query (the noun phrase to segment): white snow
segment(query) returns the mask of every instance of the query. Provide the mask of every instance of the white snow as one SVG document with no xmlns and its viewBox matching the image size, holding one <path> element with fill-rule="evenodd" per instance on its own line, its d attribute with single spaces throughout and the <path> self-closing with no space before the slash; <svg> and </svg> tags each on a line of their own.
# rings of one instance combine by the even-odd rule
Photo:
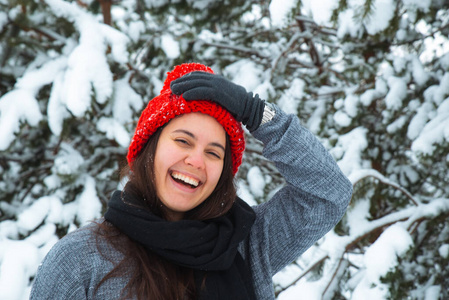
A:
<svg viewBox="0 0 449 300">
<path fill-rule="evenodd" d="M 129 23 L 129 28 L 128 33 L 127 31 L 129 37 L 135 42 L 136 42 L 139 40 L 141 33 L 143 33 L 145 30 L 145 24 L 143 21 L 139 20 L 137 21 L 133 21 Z"/>
<path fill-rule="evenodd" d="M 426 84 L 430 77 L 428 73 L 425 70 L 421 62 L 420 62 L 418 57 L 413 57 L 412 62 L 412 68 L 413 66 L 412 74 L 415 82 L 420 86 L 422 86 Z"/>
<path fill-rule="evenodd" d="M 95 98 L 99 103 L 103 103 L 112 95 L 112 76 L 105 54 L 107 45 L 111 46 L 111 55 L 114 60 L 120 63 L 126 63 L 128 55 L 126 49 L 128 39 L 125 35 L 106 25 L 98 22 L 93 16 L 81 9 L 76 4 L 58 0 L 48 0 L 47 2 L 51 8 L 57 15 L 66 17 L 74 22 L 80 32 L 79 45 L 73 45 L 73 41 L 68 41 L 62 56 L 49 60 L 40 66 L 39 62 L 45 59 L 39 55 L 36 60 L 17 82 L 15 88 L 0 98 L 0 150 L 6 150 L 14 138 L 14 134 L 18 131 L 21 122 L 26 122 L 34 127 L 42 118 L 35 96 L 43 85 L 53 83 L 50 99 L 48 106 L 49 127 L 56 136 L 61 133 L 63 120 L 69 116 L 65 107 L 76 116 L 81 117 L 90 106 L 92 87 L 95 94 Z"/>
<path fill-rule="evenodd" d="M 447 70 L 449 69 L 449 53 L 445 53 L 447 54 L 442 55 L 440 59 L 440 62 L 444 69 Z"/>
<path fill-rule="evenodd" d="M 271 0 L 269 7 L 269 9 L 272 25 L 276 27 L 283 27 L 287 25 L 288 21 L 288 17 L 292 10 L 295 6 L 297 1 L 293 0 Z"/>
<path fill-rule="evenodd" d="M 338 1 L 330 0 L 318 0 L 320 1 L 312 0 L 306 0 L 302 2 L 303 8 L 306 14 L 313 16 L 313 20 L 320 25 L 329 25 L 330 18 L 332 14 L 332 10 L 338 7 Z"/>
<path fill-rule="evenodd" d="M 61 71 L 56 74 L 57 75 L 53 83 L 52 90 L 50 95 L 48 104 L 47 108 L 48 120 L 48 124 L 53 134 L 57 136 L 61 134 L 63 126 L 63 122 L 65 118 L 68 118 L 69 114 L 64 104 L 61 100 L 60 96 L 63 94 L 64 73 L 65 72 Z"/>
<path fill-rule="evenodd" d="M 60 147 L 61 148 L 57 156 L 54 161 L 53 170 L 56 174 L 63 175 L 70 175 L 79 173 L 78 171 L 84 162 L 84 160 L 80 153 L 67 143 L 63 142 Z"/>
<path fill-rule="evenodd" d="M 286 90 L 280 98 L 277 103 L 280 108 L 285 111 L 294 114 L 299 114 L 298 108 L 302 98 L 304 96 L 304 92 L 305 82 L 299 78 L 295 78 L 292 82 L 290 88 Z M 262 94 L 260 94 L 261 98 L 264 98 Z"/>
<path fill-rule="evenodd" d="M 15 138 L 14 133 L 18 132 L 20 127 L 20 123 L 25 121 L 35 127 L 42 118 L 42 116 L 38 104 L 32 91 L 28 90 L 18 89 L 19 90 L 14 90 L 4 95 L 0 100 L 0 150 L 6 150 L 14 139 Z"/>
<path fill-rule="evenodd" d="M 425 126 L 427 122 L 429 119 L 429 112 L 433 111 L 433 106 L 429 103 L 424 103 L 423 105 L 419 107 L 415 116 L 413 117 L 408 126 L 407 135 L 408 139 L 414 140 L 420 133 Z"/>
<path fill-rule="evenodd" d="M 198 34 L 198 38 L 207 42 L 209 42 L 220 41 L 223 37 L 223 36 L 221 32 L 213 32 L 207 29 L 202 29 L 200 33 Z"/>
<path fill-rule="evenodd" d="M 274 283 L 279 285 L 284 288 L 289 286 L 289 285 L 293 284 L 297 277 L 299 273 L 300 274 L 302 270 L 301 269 L 298 265 L 294 264 L 287 266 L 279 272 L 277 273 L 273 276 L 273 281 Z"/>
<path fill-rule="evenodd" d="M 354 20 L 354 11 L 351 9 L 347 9 L 339 15 L 337 34 L 338 38 L 342 38 L 347 34 L 354 38 L 359 36 L 363 31 L 361 26 L 358 26 Z"/>
<path fill-rule="evenodd" d="M 404 71 L 406 69 L 407 65 L 407 60 L 402 56 L 395 56 L 393 62 L 393 67 L 396 73 L 400 73 Z"/>
<path fill-rule="evenodd" d="M 348 115 L 348 114 L 340 110 L 336 112 L 333 117 L 335 122 L 340 126 L 343 127 L 349 126 L 350 125 L 352 120 Z"/>
<path fill-rule="evenodd" d="M 25 210 L 18 215 L 17 221 L 17 225 L 19 229 L 23 233 L 34 230 L 37 226 L 43 222 L 49 211 L 50 205 L 48 197 L 43 197 L 34 201 L 31 206 L 30 206 Z"/>
<path fill-rule="evenodd" d="M 53 223 L 47 223 L 40 227 L 29 236 L 25 239 L 25 240 L 38 247 L 42 246 L 44 244 L 49 240 L 53 238 L 57 238 L 55 234 L 56 230 L 56 225 Z"/>
<path fill-rule="evenodd" d="M 8 21 L 8 17 L 6 13 L 4 12 L 0 12 L 0 31 L 2 31 L 4 26 L 6 25 Z"/>
<path fill-rule="evenodd" d="M 449 72 L 446 72 L 442 78 L 441 79 L 439 85 L 434 88 L 430 87 L 428 88 L 432 90 L 429 93 L 429 97 L 432 97 L 433 102 L 437 105 L 441 104 L 444 99 L 448 96 L 449 96 Z"/>
<path fill-rule="evenodd" d="M 324 99 L 320 99 L 316 101 L 315 106 L 316 106 L 312 114 L 307 122 L 307 126 L 311 132 L 316 133 L 319 131 L 323 116 L 327 113 L 325 105 L 326 103 Z"/>
<path fill-rule="evenodd" d="M 262 72 L 261 67 L 257 66 L 255 62 L 250 60 L 241 60 L 229 65 L 223 70 L 223 74 L 228 77 L 232 79 L 232 81 L 246 88 L 247 91 L 253 91 L 259 86 L 260 82 L 260 76 Z"/>
<path fill-rule="evenodd" d="M 429 121 L 424 127 L 417 138 L 416 138 L 412 144 L 411 150 L 431 155 L 437 144 L 441 144 L 445 142 L 449 142 L 449 98 L 448 98 L 438 107 L 436 116 Z"/>
<path fill-rule="evenodd" d="M 42 115 L 35 96 L 43 86 L 49 84 L 55 79 L 55 75 L 59 73 L 60 70 L 64 68 L 66 59 L 62 58 L 51 60 L 41 65 L 39 61 L 43 58 L 39 55 L 36 59 L 35 64 L 31 64 L 22 77 L 18 79 L 13 90 L 7 93 L 0 98 L 0 128 L 3 128 L 0 132 L 0 150 L 6 150 L 14 138 L 14 133 L 18 132 L 21 122 L 26 122 L 32 126 L 36 126 L 42 119 Z"/>
<path fill-rule="evenodd" d="M 251 23 L 254 22 L 262 17 L 262 12 L 260 6 L 256 5 L 252 5 L 251 11 L 245 12 L 242 16 L 241 18 L 243 22 L 247 23 Z M 271 7 L 271 2 L 270 5 Z"/>
<path fill-rule="evenodd" d="M 392 123 L 388 125 L 386 129 L 388 133 L 392 134 L 403 128 L 404 126 L 408 120 L 406 116 L 401 116 Z"/>
<path fill-rule="evenodd" d="M 414 244 L 410 235 L 400 224 L 394 224 L 386 229 L 374 243 L 366 250 L 363 261 L 364 261 L 365 270 L 363 274 L 363 277 L 356 287 L 354 291 L 351 299 L 361 300 L 364 299 L 385 299 L 388 294 L 388 286 L 380 282 L 380 278 L 384 276 L 396 266 L 398 262 L 398 257 L 402 256 Z"/>
<path fill-rule="evenodd" d="M 414 183 L 420 179 L 414 166 L 401 162 L 391 163 L 390 168 L 400 169 L 403 175 L 387 177 L 374 170 L 366 155 L 367 150 L 376 153 L 376 149 L 368 149 L 367 129 L 362 127 L 348 128 L 363 110 L 377 101 L 400 115 L 379 125 L 387 126 L 385 134 L 395 135 L 407 125 L 407 136 L 412 144 L 408 154 L 410 160 L 417 164 L 421 154 L 432 156 L 437 146 L 447 146 L 449 141 L 449 60 L 447 37 L 437 33 L 425 39 L 422 53 L 410 55 L 397 47 L 376 72 L 375 87 L 368 83 L 366 90 L 358 89 L 364 85 L 348 88 L 324 86 L 317 91 L 318 95 L 341 90 L 346 94 L 334 102 L 335 114 L 329 116 L 327 110 L 328 98 L 309 99 L 306 83 L 300 76 L 292 80 L 289 86 L 275 102 L 286 112 L 302 115 L 304 109 L 309 115 L 305 125 L 314 133 L 320 132 L 322 125 L 333 118 L 338 127 L 347 127 L 348 133 L 340 136 L 334 131 L 323 142 L 354 185 L 368 176 L 411 198 L 408 206 L 371 221 L 369 195 L 352 203 L 346 217 L 349 235 L 340 236 L 331 231 L 299 258 L 295 264 L 289 266 L 274 277 L 275 284 L 286 289 L 277 299 L 330 299 L 338 280 L 332 280 L 333 274 L 340 274 L 348 260 L 352 263 L 348 285 L 351 292 L 343 296 L 353 300 L 385 299 L 389 296 L 387 285 L 381 283 L 380 278 L 396 267 L 399 259 L 413 244 L 408 228 L 418 220 L 449 212 L 449 199 L 435 197 L 428 203 L 400 188 L 405 178 Z M 112 10 L 121 32 L 101 23 L 101 16 L 92 15 L 74 2 L 58 0 L 44 0 L 56 16 L 65 18 L 73 23 L 79 39 L 61 37 L 65 45 L 60 53 L 55 51 L 39 54 L 18 79 L 14 89 L 0 97 L 0 150 L 7 150 L 22 125 L 36 126 L 45 121 L 55 136 L 61 135 L 66 118 L 83 118 L 96 101 L 113 115 L 98 116 L 97 129 L 124 148 L 128 146 L 131 134 L 133 113 L 142 109 L 145 100 L 129 86 L 131 73 L 113 81 L 110 63 L 126 64 L 130 58 L 127 49 L 129 39 L 136 43 L 147 28 L 159 29 L 151 13 L 144 15 L 145 23 L 138 14 L 131 15 L 125 8 L 116 5 Z M 25 201 L 22 206 L 0 202 L 2 211 L 16 211 L 17 219 L 0 221 L 0 299 L 27 299 L 30 291 L 30 281 L 43 257 L 58 240 L 57 226 L 69 226 L 69 232 L 101 215 L 102 206 L 97 191 L 97 182 L 85 171 L 86 158 L 67 140 L 60 144 L 51 172 L 39 186 L 53 190 L 65 185 L 65 180 L 74 180 L 84 190 L 74 201 L 64 204 L 65 194 L 61 192 Z M 389 27 L 397 2 L 393 0 L 373 0 L 373 11 L 364 21 L 357 17 L 365 0 L 349 0 L 347 9 L 339 15 L 336 38 L 350 37 L 361 38 L 365 32 L 374 36 Z M 218 71 L 263 99 L 276 95 L 269 70 L 250 59 L 240 59 Z M 291 12 L 300 2 L 293 0 L 272 0 L 269 7 L 270 19 L 263 16 L 259 5 L 253 4 L 251 11 L 241 17 L 248 23 L 258 22 L 267 29 L 288 26 L 291 21 Z M 272 178 L 262 173 L 260 166 L 251 166 L 246 175 L 246 183 L 242 180 L 237 182 L 239 196 L 251 205 L 256 205 L 263 197 L 270 198 L 276 189 L 266 196 L 263 191 Z M 306 0 L 301 2 L 301 13 L 312 18 L 323 29 L 331 25 L 330 18 L 339 1 L 330 0 Z M 402 20 L 396 36 L 400 41 L 408 39 L 407 30 L 419 12 L 428 12 L 432 0 L 403 0 L 407 21 Z M 376 228 L 386 228 L 364 254 L 346 252 L 345 247 Z M 166 32 L 153 42 L 160 44 L 168 59 L 178 59 L 184 46 L 177 41 L 176 35 Z M 413 299 L 438 300 L 443 287 L 437 284 L 434 276 L 410 294 Z M 205 29 L 198 35 L 198 39 L 211 43 L 224 41 L 223 33 L 218 23 L 213 32 Z M 149 93 L 158 93 L 162 86 L 159 70 L 141 70 L 149 77 Z M 305 268 L 322 261 L 322 277 L 304 276 L 291 286 Z M 36 97 L 43 87 L 52 84 L 47 108 L 39 107 Z M 436 244 L 438 254 L 445 259 L 449 259 L 449 243 Z M 431 74 L 426 64 L 439 55 L 440 70 Z M 189 1 L 189 5 L 206 10 L 213 0 Z M 431 27 L 422 20 L 416 25 L 422 34 L 430 34 Z M 266 51 L 267 55 L 279 56 L 282 46 L 274 45 Z M 145 0 L 148 5 L 156 7 L 167 4 L 168 0 Z M 7 12 L 12 20 L 22 13 L 18 6 Z M 411 96 L 415 85 L 417 89 L 425 89 L 424 98 Z M 8 20 L 6 12 L 0 12 L 0 32 Z M 382 159 L 389 159 L 393 157 L 391 152 L 382 152 Z M 212 58 L 217 54 L 211 47 L 205 57 Z M 107 169 L 95 178 L 108 178 L 109 174 Z M 11 163 L 11 172 L 20 167 L 19 163 Z M 438 192 L 432 185 L 425 185 L 433 194 Z M 133 9 L 135 1 L 128 1 L 129 9 Z M 346 68 L 340 63 L 338 72 Z M 366 64 L 362 59 L 354 64 Z M 28 234 L 24 240 L 16 241 Z"/>
<path fill-rule="evenodd" d="M 406 82 L 402 79 L 397 77 L 391 76 L 388 80 L 388 84 L 390 88 L 390 90 L 385 98 L 385 101 L 387 108 L 394 110 L 395 110 L 399 109 L 402 105 L 402 101 L 405 99 L 407 91 L 407 87 Z"/>
<path fill-rule="evenodd" d="M 129 146 L 131 139 L 130 135 L 123 126 L 116 120 L 111 118 L 103 117 L 97 122 L 97 129 L 100 131 L 105 133 L 107 138 L 115 140 L 120 146 L 125 147 Z"/>
<path fill-rule="evenodd" d="M 11 239 L 18 239 L 19 233 L 17 225 L 17 222 L 16 222 L 12 220 L 5 220 L 1 222 L 0 223 L 0 238 L 3 237 L 5 237 Z"/>
<path fill-rule="evenodd" d="M 38 254 L 38 248 L 29 242 L 24 240 L 20 241 L 11 240 L 0 237 L 0 294 L 2 299 L 7 300 L 27 299 L 29 290 L 28 284 L 30 276 L 34 274 L 37 267 L 40 262 L 41 258 Z"/>
<path fill-rule="evenodd" d="M 56 224 L 62 223 L 63 221 L 62 217 L 63 205 L 60 199 L 60 198 L 55 195 L 51 195 L 53 196 L 49 196 L 49 212 L 46 219 L 46 222 Z"/>
<path fill-rule="evenodd" d="M 206 9 L 206 8 L 212 4 L 209 4 L 215 0 L 187 0 L 187 2 L 190 2 L 190 5 L 197 9 L 202 10 Z"/>
<path fill-rule="evenodd" d="M 59 83 L 62 86 L 55 90 L 56 102 L 61 102 L 66 105 L 67 109 L 77 117 L 81 117 L 89 108 L 91 100 L 91 94 L 95 93 L 95 98 L 99 103 L 103 103 L 111 97 L 113 89 L 112 82 L 112 75 L 105 54 L 108 44 L 111 48 L 111 56 L 117 63 L 125 63 L 128 59 L 128 55 L 126 49 L 126 45 L 129 40 L 125 35 L 110 27 L 97 21 L 93 16 L 78 6 L 74 3 L 70 3 L 59 0 L 45 0 L 55 13 L 59 16 L 73 20 L 80 33 L 79 44 L 74 47 L 72 51 L 67 54 L 67 68 L 64 75 L 64 81 Z M 60 121 L 55 123 L 60 124 Z"/>
<path fill-rule="evenodd" d="M 405 7 L 409 10 L 414 10 L 418 9 L 424 12 L 428 12 L 429 11 L 429 7 L 431 3 L 431 0 L 402 0 L 403 3 Z"/>
<path fill-rule="evenodd" d="M 438 300 L 440 299 L 441 291 L 441 286 L 437 285 L 433 285 L 433 286 L 428 287 L 425 292 L 425 296 L 424 300 Z"/>
<path fill-rule="evenodd" d="M 240 180 L 238 181 L 237 182 L 237 195 L 247 203 L 251 206 L 254 206 L 258 204 L 254 197 L 251 193 L 249 187 L 244 183 L 245 182 Z"/>
<path fill-rule="evenodd" d="M 247 174 L 247 178 L 249 185 L 250 190 L 253 195 L 257 197 L 261 197 L 264 195 L 264 191 L 265 183 L 264 177 L 259 167 L 258 166 L 254 166 L 249 169 Z"/>
<path fill-rule="evenodd" d="M 92 30 L 89 37 L 85 37 L 85 42 L 81 38 L 81 43 L 77 46 L 69 56 L 68 61 L 67 70 L 65 74 L 64 93 L 63 98 L 68 109 L 77 117 L 82 117 L 89 108 L 91 101 L 91 95 L 92 91 L 91 86 L 93 86 L 99 103 L 104 103 L 112 93 L 112 74 L 110 70 L 104 54 L 105 46 L 101 41 L 99 42 L 97 34 Z M 89 24 L 85 27 L 90 27 Z"/>
<path fill-rule="evenodd" d="M 380 284 L 379 278 L 384 276 L 396 266 L 398 262 L 397 258 L 404 254 L 413 244 L 410 234 L 401 225 L 396 224 L 387 228 L 375 242 L 366 250 L 364 258 L 366 269 L 366 276 L 369 281 L 374 284 Z"/>
<path fill-rule="evenodd" d="M 350 230 L 350 234 L 355 236 L 360 234 L 365 230 L 364 226 L 359 225 L 366 223 L 370 215 L 369 211 L 370 203 L 369 199 L 360 199 L 351 207 L 347 210 L 348 217 L 347 219 Z"/>
<path fill-rule="evenodd" d="M 353 94 L 349 93 L 344 101 L 344 104 L 345 112 L 352 118 L 356 117 L 358 110 L 357 106 L 359 102 L 359 97 Z"/>
<path fill-rule="evenodd" d="M 322 288 L 316 286 L 319 284 L 312 282 L 306 282 L 300 285 L 295 285 L 291 287 L 285 291 L 279 294 L 277 300 L 296 300 L 300 299 L 315 300 L 319 300 L 323 299 L 321 292 Z"/>
<path fill-rule="evenodd" d="M 374 35 L 381 31 L 385 30 L 389 26 L 390 22 L 394 15 L 394 12 L 396 8 L 396 2 L 393 0 L 375 0 L 372 14 L 368 16 L 364 23 L 367 31 L 369 34 Z"/>
<path fill-rule="evenodd" d="M 161 46 L 167 57 L 171 59 L 175 59 L 179 57 L 180 53 L 180 49 L 179 44 L 176 40 L 173 39 L 172 35 L 166 34 L 165 34 L 161 36 Z"/>
<path fill-rule="evenodd" d="M 438 251 L 441 257 L 445 258 L 445 259 L 449 258 L 449 244 L 444 244 L 439 247 Z"/>
<path fill-rule="evenodd" d="M 129 38 L 125 35 L 112 27 L 100 22 L 96 24 L 102 35 L 101 36 L 104 43 L 111 47 L 111 52 L 113 60 L 119 63 L 124 64 L 128 62 L 128 56 L 127 45 L 129 42 Z"/>
<path fill-rule="evenodd" d="M 366 134 L 367 130 L 361 127 L 357 127 L 346 134 L 339 137 L 335 149 L 341 148 L 344 152 L 344 156 L 337 162 L 342 172 L 348 176 L 352 173 L 363 168 L 362 151 L 365 150 L 368 145 L 366 138 Z M 331 149 L 332 154 L 335 150 Z"/>
<path fill-rule="evenodd" d="M 143 101 L 142 97 L 133 90 L 128 83 L 129 78 L 127 75 L 124 79 L 116 80 L 114 83 L 114 94 L 113 101 L 114 99 L 113 108 L 113 116 L 120 124 L 124 125 L 129 122 L 133 115 L 133 111 L 140 111 L 143 106 Z"/>
<path fill-rule="evenodd" d="M 76 211 L 77 219 L 81 225 L 85 225 L 87 222 L 92 221 L 100 217 L 101 213 L 102 205 L 97 195 L 96 188 L 96 184 L 94 178 L 90 177 L 91 176 L 86 176 L 84 185 L 84 189 L 80 196 L 76 199 L 77 205 L 77 213 Z"/>
</svg>

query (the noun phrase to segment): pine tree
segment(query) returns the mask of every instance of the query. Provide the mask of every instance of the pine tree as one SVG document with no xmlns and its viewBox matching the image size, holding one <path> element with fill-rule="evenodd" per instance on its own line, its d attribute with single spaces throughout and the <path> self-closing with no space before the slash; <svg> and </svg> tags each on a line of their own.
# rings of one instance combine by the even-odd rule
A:
<svg viewBox="0 0 449 300">
<path fill-rule="evenodd" d="M 111 192 L 120 187 L 119 174 L 140 111 L 148 101 L 158 94 L 167 71 L 177 64 L 194 61 L 203 63 L 285 110 L 298 115 L 303 124 L 319 137 L 354 184 L 354 194 L 348 212 L 338 226 L 296 261 L 275 277 L 275 286 L 279 300 L 292 295 L 313 295 L 319 299 L 363 299 L 369 294 L 394 299 L 448 298 L 449 226 L 448 218 L 449 208 L 449 57 L 447 53 L 449 29 L 449 11 L 443 0 L 412 2 L 366 0 L 359 3 L 343 0 L 333 2 L 333 7 L 316 7 L 317 2 L 277 1 L 146 0 L 133 2 L 40 0 L 0 1 L 0 233 L 0 294 L 12 299 L 26 298 L 37 266 L 52 245 L 65 234 L 101 215 Z M 239 192 L 251 203 L 263 203 L 284 183 L 274 166 L 261 156 L 262 145 L 248 134 L 244 162 L 238 174 Z"/>
</svg>

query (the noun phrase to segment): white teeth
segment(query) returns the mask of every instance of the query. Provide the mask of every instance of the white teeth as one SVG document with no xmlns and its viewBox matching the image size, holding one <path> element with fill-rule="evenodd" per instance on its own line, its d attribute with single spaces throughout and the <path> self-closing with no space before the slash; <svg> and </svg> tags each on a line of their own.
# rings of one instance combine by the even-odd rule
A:
<svg viewBox="0 0 449 300">
<path fill-rule="evenodd" d="M 175 172 L 173 172 L 172 175 L 172 177 L 176 179 L 181 180 L 193 186 L 197 187 L 199 183 L 200 182 L 190 177 L 188 177 L 182 174 Z"/>
</svg>

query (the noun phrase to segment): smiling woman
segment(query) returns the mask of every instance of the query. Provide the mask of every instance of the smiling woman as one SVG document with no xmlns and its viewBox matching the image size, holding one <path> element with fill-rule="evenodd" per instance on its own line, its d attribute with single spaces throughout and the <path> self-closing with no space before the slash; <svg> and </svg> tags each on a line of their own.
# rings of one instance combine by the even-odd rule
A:
<svg viewBox="0 0 449 300">
<path fill-rule="evenodd" d="M 300 124 L 296 116 L 286 114 L 277 107 L 269 104 L 221 76 L 215 75 L 211 69 L 201 64 L 192 63 L 178 66 L 168 75 L 160 94 L 148 103 L 140 117 L 127 154 L 128 165 L 121 173 L 129 179 L 124 189 L 113 193 L 103 218 L 62 238 L 50 251 L 39 268 L 31 294 L 31 299 L 151 299 L 173 300 L 208 299 L 237 300 L 274 299 L 272 276 L 296 258 L 333 227 L 341 218 L 351 197 L 352 185 L 342 173 L 335 162 L 316 138 Z M 245 142 L 242 124 L 264 144 L 264 156 L 274 162 L 288 183 L 266 203 L 251 208 L 236 195 L 234 177 L 241 165 Z"/>
<path fill-rule="evenodd" d="M 208 198 L 216 187 L 222 173 L 226 142 L 226 133 L 222 126 L 211 116 L 200 113 L 191 113 L 176 117 L 163 129 L 157 145 L 154 164 L 155 176 L 155 181 L 157 188 L 157 196 L 166 209 L 168 220 L 181 220 L 184 213 L 198 206 Z"/>
</svg>

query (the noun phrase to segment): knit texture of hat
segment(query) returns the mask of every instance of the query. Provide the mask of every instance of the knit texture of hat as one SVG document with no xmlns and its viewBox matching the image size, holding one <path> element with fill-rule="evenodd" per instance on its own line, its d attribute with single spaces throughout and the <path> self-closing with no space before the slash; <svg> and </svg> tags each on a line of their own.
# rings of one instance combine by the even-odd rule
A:
<svg viewBox="0 0 449 300">
<path fill-rule="evenodd" d="M 167 78 L 159 95 L 152 99 L 142 113 L 138 121 L 135 132 L 128 150 L 127 160 L 131 170 L 134 161 L 147 142 L 151 135 L 155 133 L 157 129 L 165 124 L 177 116 L 188 113 L 195 112 L 200 112 L 213 117 L 220 123 L 227 133 L 229 137 L 232 156 L 233 175 L 234 176 L 242 162 L 242 157 L 245 147 L 244 132 L 240 123 L 225 109 L 219 105 L 213 102 L 204 100 L 193 100 L 187 101 L 182 97 L 171 93 L 170 83 L 180 77 L 188 73 L 195 71 L 214 72 L 209 67 L 196 63 L 189 63 L 176 66 L 173 71 L 167 73 Z"/>
</svg>

